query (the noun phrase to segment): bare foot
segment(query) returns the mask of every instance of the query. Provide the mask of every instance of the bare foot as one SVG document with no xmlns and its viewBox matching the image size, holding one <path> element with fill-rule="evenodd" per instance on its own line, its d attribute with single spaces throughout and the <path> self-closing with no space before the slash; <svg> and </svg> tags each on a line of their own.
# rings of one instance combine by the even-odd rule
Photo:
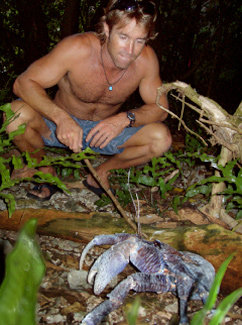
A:
<svg viewBox="0 0 242 325">
<path fill-rule="evenodd" d="M 100 188 L 100 187 L 99 183 L 96 182 L 93 177 L 89 174 L 87 177 L 87 183 L 91 186 L 98 188 Z"/>
<path fill-rule="evenodd" d="M 38 184 L 40 185 L 36 185 L 33 189 L 28 192 L 27 196 L 31 198 L 42 200 L 49 200 L 53 194 L 57 191 L 57 188 L 55 186 L 48 184 Z"/>
<path fill-rule="evenodd" d="M 96 170 L 97 173 L 101 181 L 103 186 L 106 186 L 106 188 L 109 188 L 109 182 L 108 178 L 110 174 L 111 173 L 104 172 L 106 173 L 101 173 Z M 100 185 L 94 178 L 90 173 L 87 177 L 87 183 L 91 186 L 98 188 L 102 187 Z"/>
<path fill-rule="evenodd" d="M 34 198 L 34 196 L 44 200 L 45 199 L 49 199 L 56 191 L 55 187 L 54 187 L 49 184 L 39 184 L 34 187 L 34 189 L 33 189 L 28 192 L 28 196 Z M 56 176 L 56 172 L 53 167 L 49 166 L 45 167 L 40 167 L 39 170 L 40 171 L 46 174 L 49 173 L 54 176 Z"/>
</svg>

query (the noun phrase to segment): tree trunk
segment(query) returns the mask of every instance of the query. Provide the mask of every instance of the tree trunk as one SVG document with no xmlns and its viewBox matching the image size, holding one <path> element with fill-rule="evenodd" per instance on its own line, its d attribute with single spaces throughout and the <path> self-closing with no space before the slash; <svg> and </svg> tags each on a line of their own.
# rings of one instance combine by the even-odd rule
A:
<svg viewBox="0 0 242 325">
<path fill-rule="evenodd" d="M 33 0 L 29 1 L 25 0 L 21 0 L 16 2 L 17 7 L 20 30 L 23 34 L 19 48 L 23 49 L 24 55 L 22 59 L 18 61 L 18 66 L 15 72 L 19 74 L 23 72 L 32 62 L 44 55 L 48 53 L 49 40 L 47 28 L 45 20 L 45 16 L 42 9 L 40 0 Z"/>
<path fill-rule="evenodd" d="M 66 4 L 65 11 L 63 18 L 61 29 L 61 37 L 62 39 L 67 36 L 77 33 L 79 30 L 79 16 L 80 0 L 74 0 L 70 1 L 66 0 Z"/>
<path fill-rule="evenodd" d="M 225 183 L 223 182 L 220 183 L 213 183 L 212 191 L 211 196 L 211 200 L 209 204 L 209 210 L 207 206 L 207 209 L 208 213 L 213 216 L 217 218 L 221 218 L 221 211 L 223 208 L 224 195 L 215 195 L 224 191 L 225 189 Z M 218 162 L 218 165 L 222 165 L 224 167 L 232 158 L 232 152 L 226 148 L 222 146 L 221 153 L 221 157 Z M 216 170 L 215 172 L 215 176 L 220 177 L 221 177 L 220 171 Z"/>
</svg>

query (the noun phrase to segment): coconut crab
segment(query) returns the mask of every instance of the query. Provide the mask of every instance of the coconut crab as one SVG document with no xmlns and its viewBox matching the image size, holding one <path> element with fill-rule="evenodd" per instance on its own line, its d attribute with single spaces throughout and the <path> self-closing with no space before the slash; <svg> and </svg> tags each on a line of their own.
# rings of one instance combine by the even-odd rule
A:
<svg viewBox="0 0 242 325">
<path fill-rule="evenodd" d="M 137 292 L 149 292 L 164 293 L 169 291 L 177 295 L 179 302 L 180 324 L 188 324 L 187 311 L 187 303 L 189 299 L 206 301 L 211 286 L 215 276 L 215 271 L 213 266 L 207 261 L 199 255 L 189 252 L 181 252 L 164 243 L 157 240 L 152 242 L 140 238 L 136 235 L 121 233 L 113 235 L 100 235 L 95 237 L 83 250 L 80 261 L 80 269 L 82 269 L 85 257 L 89 250 L 96 245 L 113 245 L 101 255 L 97 259 L 89 271 L 88 282 L 91 283 L 95 276 L 94 287 L 94 293 L 97 295 L 101 293 L 114 276 L 122 272 L 129 262 L 133 265 L 140 271 L 129 276 L 121 282 L 107 295 L 109 299 L 103 302 L 86 315 L 81 324 L 93 325 L 97 324 L 112 311 L 118 308 L 123 302 L 131 289 Z"/>
</svg>

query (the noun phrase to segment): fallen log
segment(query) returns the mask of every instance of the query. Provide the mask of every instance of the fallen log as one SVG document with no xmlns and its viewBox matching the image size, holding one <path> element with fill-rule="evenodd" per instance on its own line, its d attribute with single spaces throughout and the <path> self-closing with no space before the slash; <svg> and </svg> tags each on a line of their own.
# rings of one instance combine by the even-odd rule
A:
<svg viewBox="0 0 242 325">
<path fill-rule="evenodd" d="M 164 229 L 149 225 L 142 225 L 143 232 L 147 235 L 149 240 L 157 239 L 170 245 L 179 250 L 184 250 L 193 252 L 202 256 L 214 265 L 216 271 L 227 257 L 236 251 L 236 254 L 229 265 L 221 286 L 223 291 L 229 293 L 242 286 L 242 271 L 241 267 L 242 259 L 242 236 L 224 228 L 216 224 L 205 224 L 196 226 L 182 227 L 171 229 Z M 90 214 L 80 213 L 71 213 L 54 210 L 42 209 L 27 209 L 23 210 L 16 210 L 10 220 L 7 211 L 0 211 L 0 228 L 10 230 L 18 231 L 27 220 L 31 218 L 39 218 L 38 224 L 37 233 L 86 243 L 90 241 L 95 235 L 125 232 L 130 232 L 130 228 L 123 218 L 115 217 L 108 213 L 102 213 L 94 212 Z"/>
<path fill-rule="evenodd" d="M 85 213 L 66 212 L 58 210 L 48 209 L 25 209 L 15 210 L 11 218 L 8 217 L 8 211 L 0 211 L 0 229 L 4 229 L 18 231 L 26 221 L 32 218 L 38 218 L 38 222 L 37 233 L 39 234 L 87 243 L 95 236 L 101 233 L 106 234 L 112 233 L 112 231 L 121 232 L 121 231 L 132 232 L 128 224 L 122 218 L 114 218 L 110 213 L 105 213 L 93 212 L 89 214 Z"/>
</svg>

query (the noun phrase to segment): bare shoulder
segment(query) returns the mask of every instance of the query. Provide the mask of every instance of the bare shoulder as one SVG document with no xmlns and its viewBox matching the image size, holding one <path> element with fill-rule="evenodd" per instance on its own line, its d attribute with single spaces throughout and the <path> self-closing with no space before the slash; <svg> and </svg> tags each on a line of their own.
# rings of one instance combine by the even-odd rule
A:
<svg viewBox="0 0 242 325">
<path fill-rule="evenodd" d="M 81 34 L 77 34 L 69 36 L 62 40 L 46 55 L 31 64 L 27 70 L 19 76 L 18 80 L 33 80 L 44 88 L 48 88 L 59 83 L 62 78 L 70 71 L 76 71 L 77 67 L 80 66 L 81 62 L 87 62 L 92 55 L 95 51 L 98 46 L 98 40 L 96 36 L 92 33 L 85 33 Z"/>
<path fill-rule="evenodd" d="M 145 78 L 149 76 L 159 75 L 159 62 L 156 54 L 152 47 L 148 45 L 146 45 L 143 50 L 140 56 L 140 62 L 139 62 L 141 69 L 142 67 L 143 77 Z M 148 70 L 147 68 L 148 66 Z"/>
<path fill-rule="evenodd" d="M 97 38 L 94 33 L 90 32 L 88 33 L 75 34 L 65 38 L 57 44 L 57 46 L 49 53 L 52 54 L 57 54 L 68 55 L 69 59 L 74 57 L 77 56 L 80 58 L 89 57 L 98 45 L 98 43 L 100 44 L 99 40 Z"/>
</svg>

